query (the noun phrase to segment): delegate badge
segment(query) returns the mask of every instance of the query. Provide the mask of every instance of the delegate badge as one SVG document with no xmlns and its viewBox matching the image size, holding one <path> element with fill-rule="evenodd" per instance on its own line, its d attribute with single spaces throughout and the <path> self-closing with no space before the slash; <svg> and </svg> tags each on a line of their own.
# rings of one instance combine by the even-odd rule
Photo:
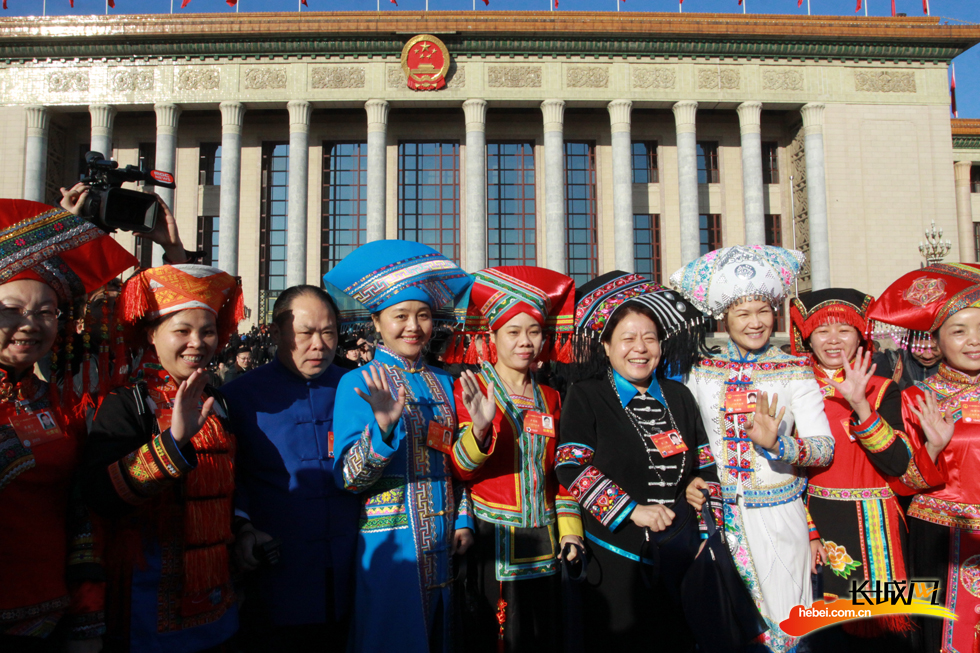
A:
<svg viewBox="0 0 980 653">
<path fill-rule="evenodd" d="M 731 413 L 746 413 L 755 411 L 758 394 L 758 390 L 739 390 L 741 391 L 728 392 L 725 396 L 725 411 Z"/>
<path fill-rule="evenodd" d="M 528 411 L 525 415 L 523 423 L 524 428 L 527 433 L 540 435 L 551 438 L 555 437 L 554 419 L 552 415 L 535 411 Z"/>
<path fill-rule="evenodd" d="M 448 455 L 451 451 L 453 430 L 433 420 L 429 422 L 427 442 L 427 446 Z"/>
<path fill-rule="evenodd" d="M 962 420 L 967 423 L 980 423 L 980 402 L 971 401 L 969 402 L 963 402 L 960 404 Z"/>
<path fill-rule="evenodd" d="M 853 442 L 857 440 L 852 434 L 850 428 L 850 419 L 842 419 L 841 422 L 842 427 L 850 440 Z"/>
<path fill-rule="evenodd" d="M 687 446 L 678 430 L 674 429 L 658 434 L 649 436 L 652 442 L 662 457 L 667 458 L 688 450 Z"/>
<path fill-rule="evenodd" d="M 47 410 L 42 410 L 35 412 L 25 412 L 11 416 L 10 422 L 18 438 L 26 448 L 34 447 L 63 438 L 64 434 L 51 412 Z"/>
<path fill-rule="evenodd" d="M 158 408 L 156 411 L 156 418 L 158 423 L 160 434 L 171 428 L 172 422 L 173 408 Z"/>
<path fill-rule="evenodd" d="M 327 459 L 334 459 L 334 432 L 329 430 L 328 435 L 328 452 Z"/>
</svg>

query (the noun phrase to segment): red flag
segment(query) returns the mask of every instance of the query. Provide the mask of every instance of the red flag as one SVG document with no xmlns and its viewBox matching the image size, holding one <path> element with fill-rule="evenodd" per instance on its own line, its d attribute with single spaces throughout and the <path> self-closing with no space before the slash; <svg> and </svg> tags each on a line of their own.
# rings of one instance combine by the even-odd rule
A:
<svg viewBox="0 0 980 653">
<path fill-rule="evenodd" d="M 8 9 L 7 4 L 7 0 L 3 0 L 3 9 L 6 10 Z"/>
<path fill-rule="evenodd" d="M 798 0 L 798 7 L 802 7 L 803 1 L 804 0 Z"/>
<path fill-rule="evenodd" d="M 397 0 L 390 0 L 390 2 L 396 5 L 396 8 L 398 5 Z"/>
<path fill-rule="evenodd" d="M 929 0 L 923 0 L 923 9 L 925 14 L 929 16 L 930 12 Z"/>
<path fill-rule="evenodd" d="M 70 4 L 71 8 L 74 8 L 74 0 L 70 0 Z"/>
<path fill-rule="evenodd" d="M 958 118 L 958 112 L 956 100 L 956 85 L 955 68 L 955 64 L 952 64 L 952 77 L 950 89 L 951 99 L 951 108 L 954 118 Z"/>
<path fill-rule="evenodd" d="M 108 0 L 108 6 L 111 8 L 115 8 L 115 4 L 114 0 Z"/>
<path fill-rule="evenodd" d="M 891 15 L 892 17 L 896 17 L 896 13 L 895 0 L 892 0 L 891 5 Z"/>
<path fill-rule="evenodd" d="M 308 6 L 307 0 L 301 0 L 302 5 L 309 7 Z"/>
<path fill-rule="evenodd" d="M 185 8 L 190 2 L 192 0 L 182 0 L 181 9 Z"/>
<path fill-rule="evenodd" d="M 862 8 L 862 0 L 857 0 L 857 7 L 855 11 L 858 12 L 860 12 Z"/>
<path fill-rule="evenodd" d="M 237 1 L 239 0 L 226 0 L 226 4 L 231 7 L 235 7 L 237 5 Z"/>
<path fill-rule="evenodd" d="M 558 8 L 559 4 L 559 0 L 555 0 L 554 8 Z"/>
<path fill-rule="evenodd" d="M 489 0 L 482 0 L 484 1 L 486 6 L 489 6 Z"/>
</svg>

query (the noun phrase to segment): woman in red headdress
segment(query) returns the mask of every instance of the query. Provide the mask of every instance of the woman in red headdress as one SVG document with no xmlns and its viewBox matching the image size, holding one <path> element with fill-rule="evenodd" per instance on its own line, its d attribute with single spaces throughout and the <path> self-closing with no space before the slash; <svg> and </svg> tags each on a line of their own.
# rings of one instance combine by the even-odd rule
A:
<svg viewBox="0 0 980 653">
<path fill-rule="evenodd" d="M 97 411 L 83 458 L 82 477 L 84 497 L 90 506 L 107 520 L 107 561 L 108 570 L 106 651 L 219 651 L 237 630 L 237 612 L 231 583 L 228 545 L 232 542 L 235 437 L 227 429 L 223 400 L 207 383 L 206 366 L 227 341 L 243 316 L 239 280 L 217 269 L 199 265 L 168 265 L 139 272 L 125 283 L 117 305 L 118 320 L 127 331 L 127 344 L 142 351 L 136 355 L 128 381 L 108 394 Z M 125 347 L 119 347 L 117 365 L 126 359 Z M 116 380 L 126 378 L 122 366 Z"/>
<path fill-rule="evenodd" d="M 559 483 L 554 470 L 560 408 L 559 394 L 552 388 L 536 383 L 532 374 L 549 340 L 555 343 L 548 351 L 558 353 L 560 333 L 569 339 L 574 313 L 574 282 L 570 277 L 545 269 L 528 266 L 506 266 L 477 271 L 470 298 L 470 331 L 475 342 L 485 337 L 485 346 L 480 347 L 481 366 L 477 374 L 465 371 L 454 387 L 460 435 L 451 452 L 455 475 L 469 483 L 476 519 L 476 580 L 479 605 L 467 630 L 474 635 L 469 645 L 494 650 L 498 639 L 507 651 L 558 651 L 561 645 L 557 577 L 559 558 L 573 560 L 583 551 L 582 526 L 577 503 Z"/>
<path fill-rule="evenodd" d="M 874 298 L 852 289 L 833 288 L 799 294 L 790 304 L 792 354 L 811 356 L 814 375 L 824 395 L 824 408 L 835 440 L 833 460 L 829 466 L 808 468 L 808 509 L 816 528 L 811 531 L 811 540 L 823 538 L 823 590 L 828 600 L 850 597 L 852 581 L 884 582 L 907 579 L 905 557 L 907 531 L 901 507 L 891 486 L 907 469 L 912 450 L 903 431 L 900 390 L 891 380 L 876 375 L 868 345 L 866 312 Z M 893 651 L 907 649 L 911 642 L 903 635 L 913 627 L 906 617 L 897 616 L 852 622 L 812 636 L 830 642 L 835 639 L 853 639 L 852 644 L 866 650 L 875 645 Z"/>
<path fill-rule="evenodd" d="M 923 651 L 976 651 L 980 646 L 980 462 L 980 287 L 980 266 L 964 264 L 937 264 L 906 274 L 890 286 L 869 309 L 868 318 L 909 331 L 905 342 L 915 341 L 918 334 L 929 333 L 937 340 L 944 359 L 936 374 L 902 392 L 903 420 L 915 450 L 902 481 L 917 492 L 908 510 L 911 579 L 939 579 L 938 601 L 957 614 L 957 620 L 930 618 L 921 619 Z"/>
<path fill-rule="evenodd" d="M 59 391 L 57 384 L 42 382 L 35 374 L 35 363 L 51 352 L 62 325 L 58 318 L 69 311 L 72 302 L 99 288 L 137 261 L 98 227 L 64 210 L 34 202 L 0 199 L 0 525 L 0 652 L 63 651 L 67 638 L 70 650 L 98 650 L 103 629 L 101 572 L 93 546 L 92 527 L 83 508 L 70 506 L 70 488 L 85 427 L 70 381 Z"/>
</svg>

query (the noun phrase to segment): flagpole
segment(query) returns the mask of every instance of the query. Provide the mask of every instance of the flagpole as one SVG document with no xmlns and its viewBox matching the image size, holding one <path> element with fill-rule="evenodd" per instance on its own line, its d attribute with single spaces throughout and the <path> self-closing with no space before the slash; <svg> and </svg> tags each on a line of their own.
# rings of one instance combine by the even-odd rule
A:
<svg viewBox="0 0 980 653">
<path fill-rule="evenodd" d="M 747 12 L 747 0 L 743 0 L 742 4 L 743 8 L 743 14 L 746 14 Z"/>
<path fill-rule="evenodd" d="M 171 0 L 170 5 L 170 13 L 173 14 L 174 2 L 174 0 Z"/>
<path fill-rule="evenodd" d="M 811 11 L 810 0 L 807 0 L 807 4 L 808 16 L 812 15 L 811 14 Z"/>
<path fill-rule="evenodd" d="M 43 0 L 43 4 L 42 13 L 43 16 L 46 16 L 46 0 Z"/>
</svg>

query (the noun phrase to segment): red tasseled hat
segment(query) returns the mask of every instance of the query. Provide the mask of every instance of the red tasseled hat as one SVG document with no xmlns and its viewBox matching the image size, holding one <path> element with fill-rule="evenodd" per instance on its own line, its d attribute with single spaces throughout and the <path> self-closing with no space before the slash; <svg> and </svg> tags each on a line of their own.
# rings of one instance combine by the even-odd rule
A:
<svg viewBox="0 0 980 653">
<path fill-rule="evenodd" d="M 792 354 L 800 356 L 809 353 L 807 342 L 814 330 L 821 326 L 837 323 L 847 324 L 854 327 L 861 335 L 863 346 L 867 347 L 869 332 L 867 317 L 868 308 L 875 298 L 853 289 L 839 288 L 829 288 L 822 290 L 802 293 L 791 301 L 790 312 L 790 324 Z"/>
<path fill-rule="evenodd" d="M 980 265 L 960 263 L 940 263 L 907 273 L 890 285 L 873 304 L 867 314 L 869 320 L 912 332 L 930 334 L 937 330 L 951 315 L 966 308 L 980 307 Z"/>
<path fill-rule="evenodd" d="M 127 269 L 138 265 L 137 259 L 97 226 L 67 211 L 44 204 L 25 200 L 0 199 L 0 284 L 20 279 L 34 279 L 51 286 L 64 303 L 98 289 Z"/>
<path fill-rule="evenodd" d="M 181 265 L 166 265 L 141 271 L 126 281 L 116 305 L 118 322 L 131 328 L 144 322 L 185 310 L 198 308 L 208 310 L 216 316 L 219 340 L 219 347 L 223 347 L 237 329 L 238 324 L 244 317 L 244 306 L 240 280 L 219 269 L 209 266 L 185 264 Z"/>
<path fill-rule="evenodd" d="M 566 333 L 566 341 L 574 327 L 574 281 L 565 275 L 543 268 L 532 266 L 500 266 L 475 272 L 464 330 L 456 336 L 457 342 L 449 349 L 452 359 L 445 362 L 465 362 L 476 363 L 491 357 L 489 342 L 478 345 L 479 336 L 497 330 L 518 314 L 527 313 L 544 328 L 546 336 L 555 339 Z M 568 359 L 559 362 L 571 362 L 568 348 L 561 349 L 555 347 L 550 350 L 553 360 L 559 360 L 563 352 Z M 463 353 L 462 342 L 467 335 L 471 336 L 469 348 Z"/>
</svg>

